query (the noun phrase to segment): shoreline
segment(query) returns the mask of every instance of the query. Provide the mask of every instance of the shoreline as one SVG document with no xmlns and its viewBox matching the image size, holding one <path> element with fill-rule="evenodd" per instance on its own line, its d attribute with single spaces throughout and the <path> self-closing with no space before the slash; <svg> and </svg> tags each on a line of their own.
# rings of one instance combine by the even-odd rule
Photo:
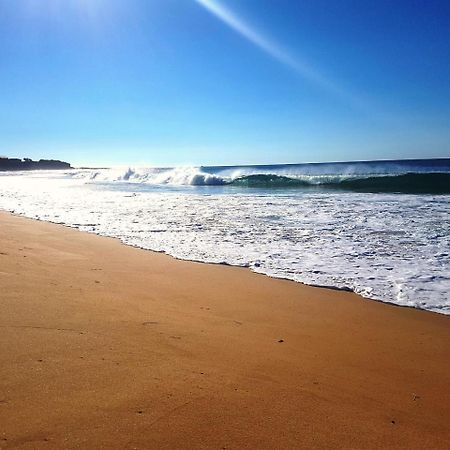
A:
<svg viewBox="0 0 450 450">
<path fill-rule="evenodd" d="M 175 259 L 170 255 L 129 246 L 119 240 L 5 212 L 0 214 L 0 448 L 137 448 L 141 449 L 282 448 L 448 448 L 450 441 L 448 422 L 450 418 L 450 319 L 447 315 L 364 298 L 351 292 L 311 286 L 293 281 L 269 277 L 240 267 Z"/>
<path fill-rule="evenodd" d="M 224 262 L 219 263 L 206 261 L 185 259 L 174 256 L 166 252 L 128 244 L 117 237 L 104 235 L 98 233 L 85 230 L 80 230 L 78 226 L 72 225 L 62 222 L 54 222 L 38 218 L 34 218 L 19 214 L 6 210 L 0 209 L 0 214 L 8 214 L 12 216 L 38 222 L 47 223 L 82 233 L 86 233 L 100 237 L 115 240 L 122 245 L 142 251 L 163 255 L 178 261 L 182 261 L 192 263 L 228 267 L 247 270 L 256 275 L 261 275 L 268 278 L 276 280 L 282 280 L 314 288 L 334 291 L 351 293 L 366 301 L 372 301 L 401 308 L 412 309 L 445 316 L 450 316 L 450 314 L 446 314 L 423 308 L 400 304 L 388 301 L 364 296 L 350 288 L 334 286 L 310 284 L 304 282 L 291 279 L 280 276 L 273 276 L 260 272 L 254 271 L 249 265 L 235 265 Z"/>
</svg>

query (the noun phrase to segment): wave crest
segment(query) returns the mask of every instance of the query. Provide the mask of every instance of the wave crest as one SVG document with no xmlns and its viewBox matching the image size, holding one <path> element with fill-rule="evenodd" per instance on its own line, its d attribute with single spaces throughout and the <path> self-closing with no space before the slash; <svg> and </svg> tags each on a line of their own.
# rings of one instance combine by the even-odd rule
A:
<svg viewBox="0 0 450 450">
<path fill-rule="evenodd" d="M 373 174 L 306 174 L 277 171 L 258 171 L 253 168 L 242 168 L 231 170 L 201 167 L 155 168 L 129 168 L 77 172 L 70 174 L 75 178 L 82 178 L 89 183 L 113 183 L 117 182 L 132 183 L 143 183 L 153 185 L 200 186 L 227 186 L 243 188 L 327 189 L 334 190 L 345 190 L 359 192 L 384 192 L 444 194 L 450 194 L 450 172 Z"/>
</svg>

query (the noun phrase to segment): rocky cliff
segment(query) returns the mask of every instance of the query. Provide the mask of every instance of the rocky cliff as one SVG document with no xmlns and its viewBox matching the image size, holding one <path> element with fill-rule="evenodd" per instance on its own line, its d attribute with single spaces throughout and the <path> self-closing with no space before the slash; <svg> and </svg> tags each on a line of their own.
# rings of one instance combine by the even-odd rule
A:
<svg viewBox="0 0 450 450">
<path fill-rule="evenodd" d="M 13 171 L 36 170 L 54 170 L 69 169 L 72 167 L 69 163 L 57 160 L 49 160 L 41 159 L 38 161 L 34 161 L 28 158 L 20 159 L 16 158 L 12 158 L 0 157 L 0 171 Z"/>
</svg>

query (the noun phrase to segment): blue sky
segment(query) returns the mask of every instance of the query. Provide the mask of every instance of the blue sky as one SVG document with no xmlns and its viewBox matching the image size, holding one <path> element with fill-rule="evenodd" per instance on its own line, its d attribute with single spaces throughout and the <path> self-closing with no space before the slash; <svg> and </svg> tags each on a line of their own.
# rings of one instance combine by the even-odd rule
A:
<svg viewBox="0 0 450 450">
<path fill-rule="evenodd" d="M 0 0 L 0 155 L 59 158 L 78 164 L 146 164 L 150 165 L 276 163 L 372 159 L 450 157 L 450 1 L 376 0 Z"/>
</svg>

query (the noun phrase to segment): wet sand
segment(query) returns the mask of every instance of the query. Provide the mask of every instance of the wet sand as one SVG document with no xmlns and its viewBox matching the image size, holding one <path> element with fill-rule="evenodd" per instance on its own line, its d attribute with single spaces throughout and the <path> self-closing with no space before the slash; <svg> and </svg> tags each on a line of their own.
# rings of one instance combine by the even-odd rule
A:
<svg viewBox="0 0 450 450">
<path fill-rule="evenodd" d="M 165 255 L 127 247 L 117 241 L 50 224 L 0 213 L 0 448 L 41 449 L 294 449 L 357 448 L 450 449 L 450 317 L 371 301 L 351 293 L 315 288 L 254 274 L 246 269 L 179 261 Z"/>
</svg>

